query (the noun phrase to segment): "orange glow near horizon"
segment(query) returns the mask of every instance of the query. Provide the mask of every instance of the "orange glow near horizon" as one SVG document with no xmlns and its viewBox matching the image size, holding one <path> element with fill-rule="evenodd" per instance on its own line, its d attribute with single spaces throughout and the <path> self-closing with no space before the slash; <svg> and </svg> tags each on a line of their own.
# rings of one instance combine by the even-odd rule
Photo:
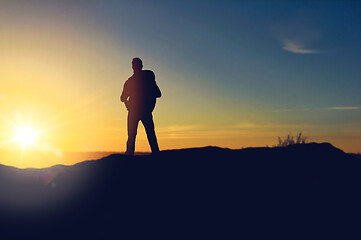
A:
<svg viewBox="0 0 361 240">
<path fill-rule="evenodd" d="M 299 124 L 300 120 L 293 116 L 285 116 L 286 112 L 274 112 L 265 101 L 243 98 L 237 99 L 227 98 L 226 92 L 219 92 L 205 85 L 208 76 L 185 69 L 175 69 L 164 60 L 151 56 L 146 52 L 125 44 L 110 34 L 82 21 L 59 21 L 48 16 L 51 20 L 36 19 L 26 28 L 21 20 L 15 19 L 9 14 L 9 21 L 0 21 L 0 27 L 6 33 L 0 37 L 0 78 L 1 82 L 0 95 L 0 163 L 17 167 L 47 167 L 58 164 L 73 164 L 82 160 L 94 159 L 101 155 L 65 155 L 69 152 L 95 152 L 99 151 L 120 152 L 125 151 L 127 136 L 127 110 L 119 100 L 124 83 L 132 73 L 131 64 L 132 57 L 139 56 L 143 59 L 145 69 L 154 70 L 157 82 L 164 96 L 158 100 L 154 113 L 157 136 L 161 150 L 209 146 L 232 148 L 271 146 L 277 144 L 277 137 L 300 132 L 309 137 L 311 141 L 329 142 L 347 152 L 359 152 L 361 132 L 354 129 L 361 129 L 360 123 L 324 124 L 307 119 L 306 124 Z M 143 125 L 139 124 L 136 148 L 137 152 L 150 152 Z M 33 125 L 27 125 L 30 118 Z"/>
</svg>

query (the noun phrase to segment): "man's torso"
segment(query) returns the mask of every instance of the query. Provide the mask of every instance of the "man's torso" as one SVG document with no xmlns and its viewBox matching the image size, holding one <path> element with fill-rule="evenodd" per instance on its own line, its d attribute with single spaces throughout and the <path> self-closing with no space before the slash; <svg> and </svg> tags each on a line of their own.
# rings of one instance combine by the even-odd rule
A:
<svg viewBox="0 0 361 240">
<path fill-rule="evenodd" d="M 143 70 L 141 73 L 132 75 L 127 81 L 125 86 L 129 97 L 129 111 L 146 112 L 153 111 L 156 102 L 155 89 L 156 86 L 154 74 L 151 70 Z"/>
</svg>

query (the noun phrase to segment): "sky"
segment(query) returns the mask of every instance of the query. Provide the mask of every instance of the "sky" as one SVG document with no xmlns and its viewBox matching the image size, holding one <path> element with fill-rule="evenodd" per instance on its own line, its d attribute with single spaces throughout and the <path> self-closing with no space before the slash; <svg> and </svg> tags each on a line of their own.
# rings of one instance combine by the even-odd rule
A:
<svg viewBox="0 0 361 240">
<path fill-rule="evenodd" d="M 276 145 L 279 137 L 284 137 L 288 134 L 297 135 L 300 131 L 312 141 L 329 142 L 347 152 L 361 152 L 361 46 L 361 1 L 222 1 L 207 0 L 177 1 L 67 1 L 1 0 L 0 8 L 0 149 L 25 150 L 18 141 L 14 141 L 19 128 L 29 126 L 37 132 L 36 141 L 27 149 L 57 152 L 70 151 L 125 151 L 127 110 L 119 99 L 125 81 L 132 75 L 131 63 L 132 57 L 141 57 L 145 69 L 153 70 L 163 95 L 153 112 L 158 140 L 161 150 L 205 146 L 209 145 L 232 148 L 271 146 Z M 140 124 L 138 131 L 136 151 L 150 151 L 143 128 Z"/>
</svg>

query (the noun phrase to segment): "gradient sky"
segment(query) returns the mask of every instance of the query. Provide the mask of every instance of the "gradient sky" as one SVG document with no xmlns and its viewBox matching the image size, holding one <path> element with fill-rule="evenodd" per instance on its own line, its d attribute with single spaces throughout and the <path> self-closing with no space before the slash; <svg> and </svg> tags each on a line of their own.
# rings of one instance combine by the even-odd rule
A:
<svg viewBox="0 0 361 240">
<path fill-rule="evenodd" d="M 0 5 L 0 141 L 2 149 L 15 149 L 20 147 L 8 140 L 13 138 L 17 127 L 31 123 L 32 128 L 42 131 L 37 140 L 37 149 L 56 151 L 124 151 L 126 139 L 126 109 L 118 99 L 124 83 L 132 73 L 131 61 L 134 56 L 143 59 L 144 68 L 153 70 L 163 95 L 158 101 L 154 114 L 159 142 L 161 149 L 196 147 L 211 145 L 234 148 L 275 145 L 278 137 L 301 132 L 313 141 L 323 142 L 327 141 L 348 152 L 361 152 L 361 2 L 313 1 L 142 1 L 37 1 L 29 0 L 19 1 L 1 0 Z M 136 147 L 137 151 L 150 151 L 143 128 L 140 124 Z"/>
</svg>

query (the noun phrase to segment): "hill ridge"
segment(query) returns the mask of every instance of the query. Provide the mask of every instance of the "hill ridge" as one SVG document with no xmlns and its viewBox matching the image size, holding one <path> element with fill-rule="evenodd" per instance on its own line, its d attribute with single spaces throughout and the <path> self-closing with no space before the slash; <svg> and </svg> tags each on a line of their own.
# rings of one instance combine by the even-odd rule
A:
<svg viewBox="0 0 361 240">
<path fill-rule="evenodd" d="M 358 205 L 361 200 L 357 190 L 361 184 L 360 168 L 361 164 L 360 160 L 327 143 L 313 143 L 279 148 L 248 148 L 235 150 L 210 147 L 162 151 L 158 155 L 128 156 L 121 154 L 112 155 L 96 160 L 90 160 L 70 166 L 57 166 L 41 169 L 17 169 L 0 165 L 0 224 L 3 236 L 9 236 L 13 239 L 28 237 L 47 239 L 50 234 L 57 233 L 56 237 L 109 238 L 116 236 L 128 238 L 184 238 L 188 236 L 230 238 L 246 236 L 249 232 L 253 237 L 263 235 L 257 229 L 261 229 L 269 236 L 279 236 L 285 233 L 290 239 L 300 235 L 308 236 L 316 225 L 320 237 L 326 230 L 336 236 L 345 236 L 345 231 L 337 231 L 342 225 L 353 226 L 349 220 L 360 215 Z"/>
<path fill-rule="evenodd" d="M 241 152 L 246 151 L 252 151 L 276 149 L 280 149 L 284 150 L 291 149 L 293 150 L 299 148 L 297 149 L 303 148 L 302 149 L 311 147 L 322 148 L 326 151 L 336 151 L 341 152 L 347 154 L 342 150 L 334 146 L 330 143 L 326 142 L 321 143 L 311 142 L 313 143 L 301 144 L 297 144 L 284 147 L 279 147 L 275 146 L 271 147 L 249 147 L 238 149 L 234 149 L 226 148 L 215 146 L 209 146 L 189 148 L 174 149 L 170 149 L 162 150 L 159 154 L 172 154 L 176 152 L 181 152 L 204 151 L 237 151 Z M 142 155 L 127 156 L 122 153 L 114 153 L 107 156 L 96 159 L 90 159 L 79 162 L 72 165 L 68 165 L 58 164 L 48 167 L 42 168 L 34 168 L 30 167 L 26 168 L 20 168 L 2 164 L 0 164 L 0 167 L 9 167 L 19 169 L 47 169 L 55 167 L 69 167 L 77 165 L 82 163 L 87 162 L 99 161 L 105 159 L 117 157 L 118 158 L 126 158 L 124 159 L 134 158 L 134 159 L 146 157 L 151 155 L 151 153 Z"/>
</svg>

